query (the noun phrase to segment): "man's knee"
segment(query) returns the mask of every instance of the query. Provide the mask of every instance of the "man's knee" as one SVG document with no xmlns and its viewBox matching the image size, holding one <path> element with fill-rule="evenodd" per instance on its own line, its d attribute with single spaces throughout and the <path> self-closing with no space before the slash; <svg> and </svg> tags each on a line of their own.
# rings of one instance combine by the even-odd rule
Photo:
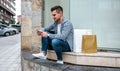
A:
<svg viewBox="0 0 120 71">
<path fill-rule="evenodd" d="M 59 45 L 59 41 L 61 40 L 57 39 L 53 39 L 52 42 L 52 46 L 54 46 Z"/>
</svg>

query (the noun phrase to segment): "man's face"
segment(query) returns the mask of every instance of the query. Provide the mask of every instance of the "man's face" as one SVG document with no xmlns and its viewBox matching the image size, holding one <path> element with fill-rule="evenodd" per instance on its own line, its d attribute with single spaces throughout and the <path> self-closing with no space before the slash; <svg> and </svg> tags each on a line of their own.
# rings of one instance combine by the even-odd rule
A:
<svg viewBox="0 0 120 71">
<path fill-rule="evenodd" d="M 54 21 L 58 22 L 62 16 L 62 12 L 60 12 L 62 11 L 58 12 L 55 10 L 50 13 L 52 13 L 52 17 Z"/>
</svg>

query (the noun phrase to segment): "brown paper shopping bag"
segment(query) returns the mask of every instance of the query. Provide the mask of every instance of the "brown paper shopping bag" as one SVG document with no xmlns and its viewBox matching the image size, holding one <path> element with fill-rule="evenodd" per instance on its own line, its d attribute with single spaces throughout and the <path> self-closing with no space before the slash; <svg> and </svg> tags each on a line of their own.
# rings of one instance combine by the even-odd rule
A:
<svg viewBox="0 0 120 71">
<path fill-rule="evenodd" d="M 96 35 L 83 35 L 82 38 L 82 53 L 97 53 L 97 46 Z"/>
</svg>

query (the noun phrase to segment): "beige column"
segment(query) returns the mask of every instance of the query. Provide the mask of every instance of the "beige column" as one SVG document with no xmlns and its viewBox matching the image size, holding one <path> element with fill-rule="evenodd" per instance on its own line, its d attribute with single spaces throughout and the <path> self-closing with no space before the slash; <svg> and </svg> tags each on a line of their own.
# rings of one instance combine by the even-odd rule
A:
<svg viewBox="0 0 120 71">
<path fill-rule="evenodd" d="M 41 50 L 39 50 L 41 47 L 41 40 L 40 36 L 37 35 L 36 32 L 37 29 L 41 29 L 41 25 L 42 11 L 42 0 L 21 0 L 21 8 L 22 18 L 21 19 L 22 23 L 21 32 L 21 41 L 22 45 L 21 43 L 21 49 L 24 50 L 29 50 L 33 52 L 38 52 Z"/>
</svg>

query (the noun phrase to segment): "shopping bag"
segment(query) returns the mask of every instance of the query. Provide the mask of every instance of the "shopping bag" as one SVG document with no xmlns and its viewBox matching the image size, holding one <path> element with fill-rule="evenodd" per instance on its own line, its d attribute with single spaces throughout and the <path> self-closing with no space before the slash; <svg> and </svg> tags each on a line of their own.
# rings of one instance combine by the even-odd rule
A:
<svg viewBox="0 0 120 71">
<path fill-rule="evenodd" d="M 97 53 L 97 44 L 96 35 L 83 35 L 82 38 L 82 53 Z"/>
<path fill-rule="evenodd" d="M 90 29 L 74 29 L 74 45 L 73 52 L 80 52 L 81 54 L 82 50 L 82 35 L 92 35 L 92 30 Z"/>
</svg>

